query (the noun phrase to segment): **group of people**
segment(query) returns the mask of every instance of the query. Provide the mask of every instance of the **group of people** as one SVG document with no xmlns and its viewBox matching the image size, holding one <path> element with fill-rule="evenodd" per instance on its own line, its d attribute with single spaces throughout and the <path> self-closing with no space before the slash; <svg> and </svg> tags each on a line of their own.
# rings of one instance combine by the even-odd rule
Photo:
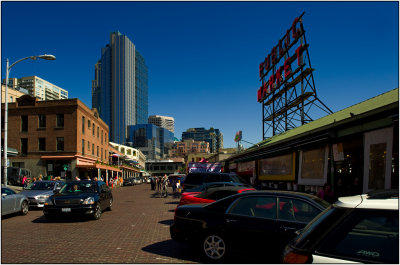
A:
<svg viewBox="0 0 400 265">
<path fill-rule="evenodd" d="M 337 181 L 335 189 L 335 193 L 333 192 L 330 184 L 329 183 L 325 183 L 323 187 L 317 194 L 317 196 L 324 200 L 328 202 L 333 203 L 338 199 L 336 198 L 347 196 L 357 195 L 362 193 L 362 188 L 359 177 L 356 177 L 351 185 L 347 186 L 343 185 L 343 181 L 340 177 Z"/>
<path fill-rule="evenodd" d="M 168 187 L 168 184 L 171 184 L 174 195 L 177 191 L 180 191 L 180 181 L 175 179 L 173 179 L 169 180 L 168 176 L 165 174 L 164 176 L 152 177 L 151 180 L 151 190 L 157 190 L 158 193 L 162 192 L 163 187 Z"/>
</svg>

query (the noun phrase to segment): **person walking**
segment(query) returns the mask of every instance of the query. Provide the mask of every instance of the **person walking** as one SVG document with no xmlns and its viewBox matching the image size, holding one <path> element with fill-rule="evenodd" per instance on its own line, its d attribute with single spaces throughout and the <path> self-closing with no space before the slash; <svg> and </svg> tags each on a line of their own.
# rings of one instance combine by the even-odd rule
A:
<svg viewBox="0 0 400 265">
<path fill-rule="evenodd" d="M 25 188 L 27 184 L 27 179 L 26 175 L 24 175 L 22 181 L 22 186 Z"/>
</svg>

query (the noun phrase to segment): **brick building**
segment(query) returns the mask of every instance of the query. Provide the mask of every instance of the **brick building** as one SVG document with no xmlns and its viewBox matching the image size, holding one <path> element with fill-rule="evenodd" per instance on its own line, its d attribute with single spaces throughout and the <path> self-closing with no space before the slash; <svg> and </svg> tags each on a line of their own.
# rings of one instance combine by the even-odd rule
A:
<svg viewBox="0 0 400 265">
<path fill-rule="evenodd" d="M 60 176 L 68 179 L 77 176 L 82 179 L 88 176 L 102 176 L 106 180 L 109 176 L 118 174 L 122 170 L 109 165 L 109 145 L 108 141 L 109 127 L 100 119 L 96 109 L 90 109 L 78 99 L 55 100 L 49 101 L 39 101 L 35 98 L 25 94 L 13 103 L 9 103 L 8 134 L 8 146 L 17 150 L 19 155 L 10 158 L 10 166 L 22 167 L 30 169 L 33 176 Z M 2 144 L 4 140 L 4 134 L 2 134 Z"/>
</svg>

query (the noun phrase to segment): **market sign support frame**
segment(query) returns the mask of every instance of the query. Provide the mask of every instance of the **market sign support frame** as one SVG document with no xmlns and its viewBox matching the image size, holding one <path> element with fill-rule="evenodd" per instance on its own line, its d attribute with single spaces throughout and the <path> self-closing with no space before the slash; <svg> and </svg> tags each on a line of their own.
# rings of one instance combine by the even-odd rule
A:
<svg viewBox="0 0 400 265">
<path fill-rule="evenodd" d="M 328 114 L 333 113 L 317 96 L 313 73 L 314 69 L 311 66 L 311 62 L 308 50 L 309 45 L 306 43 L 305 32 L 302 22 L 302 17 L 305 13 L 303 12 L 299 17 L 294 20 L 291 28 L 287 30 L 283 38 L 279 40 L 278 45 L 272 48 L 271 52 L 259 66 L 259 73 L 262 84 L 257 93 L 257 99 L 262 105 L 263 136 L 263 140 L 267 138 L 268 134 L 272 129 L 272 136 L 276 135 L 305 124 L 313 120 L 309 114 L 311 107 L 315 106 Z M 294 45 L 300 41 L 300 44 L 291 56 L 289 52 L 294 50 Z M 279 62 L 284 62 L 283 65 L 278 66 Z M 292 72 L 292 66 L 297 65 Z"/>
</svg>

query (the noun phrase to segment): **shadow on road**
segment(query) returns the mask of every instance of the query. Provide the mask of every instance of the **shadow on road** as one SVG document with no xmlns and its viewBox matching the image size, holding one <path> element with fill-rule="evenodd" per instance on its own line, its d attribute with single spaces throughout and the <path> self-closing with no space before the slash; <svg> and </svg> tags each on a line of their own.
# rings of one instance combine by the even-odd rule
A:
<svg viewBox="0 0 400 265">
<path fill-rule="evenodd" d="M 56 218 L 55 219 L 50 221 L 45 219 L 44 215 L 41 216 L 33 220 L 32 219 L 32 223 L 75 223 L 86 222 L 90 221 L 88 218 L 76 216 L 67 216 Z"/>
<path fill-rule="evenodd" d="M 159 242 L 142 248 L 143 251 L 149 252 L 154 254 L 161 255 L 166 257 L 184 260 L 191 262 L 193 262 L 200 263 L 201 261 L 191 248 L 185 245 L 175 241 L 171 240 L 167 240 L 165 241 Z"/>
<path fill-rule="evenodd" d="M 173 224 L 173 220 L 171 219 L 172 220 L 167 220 L 161 221 L 158 223 L 165 225 L 169 225 L 169 226 Z"/>
</svg>

